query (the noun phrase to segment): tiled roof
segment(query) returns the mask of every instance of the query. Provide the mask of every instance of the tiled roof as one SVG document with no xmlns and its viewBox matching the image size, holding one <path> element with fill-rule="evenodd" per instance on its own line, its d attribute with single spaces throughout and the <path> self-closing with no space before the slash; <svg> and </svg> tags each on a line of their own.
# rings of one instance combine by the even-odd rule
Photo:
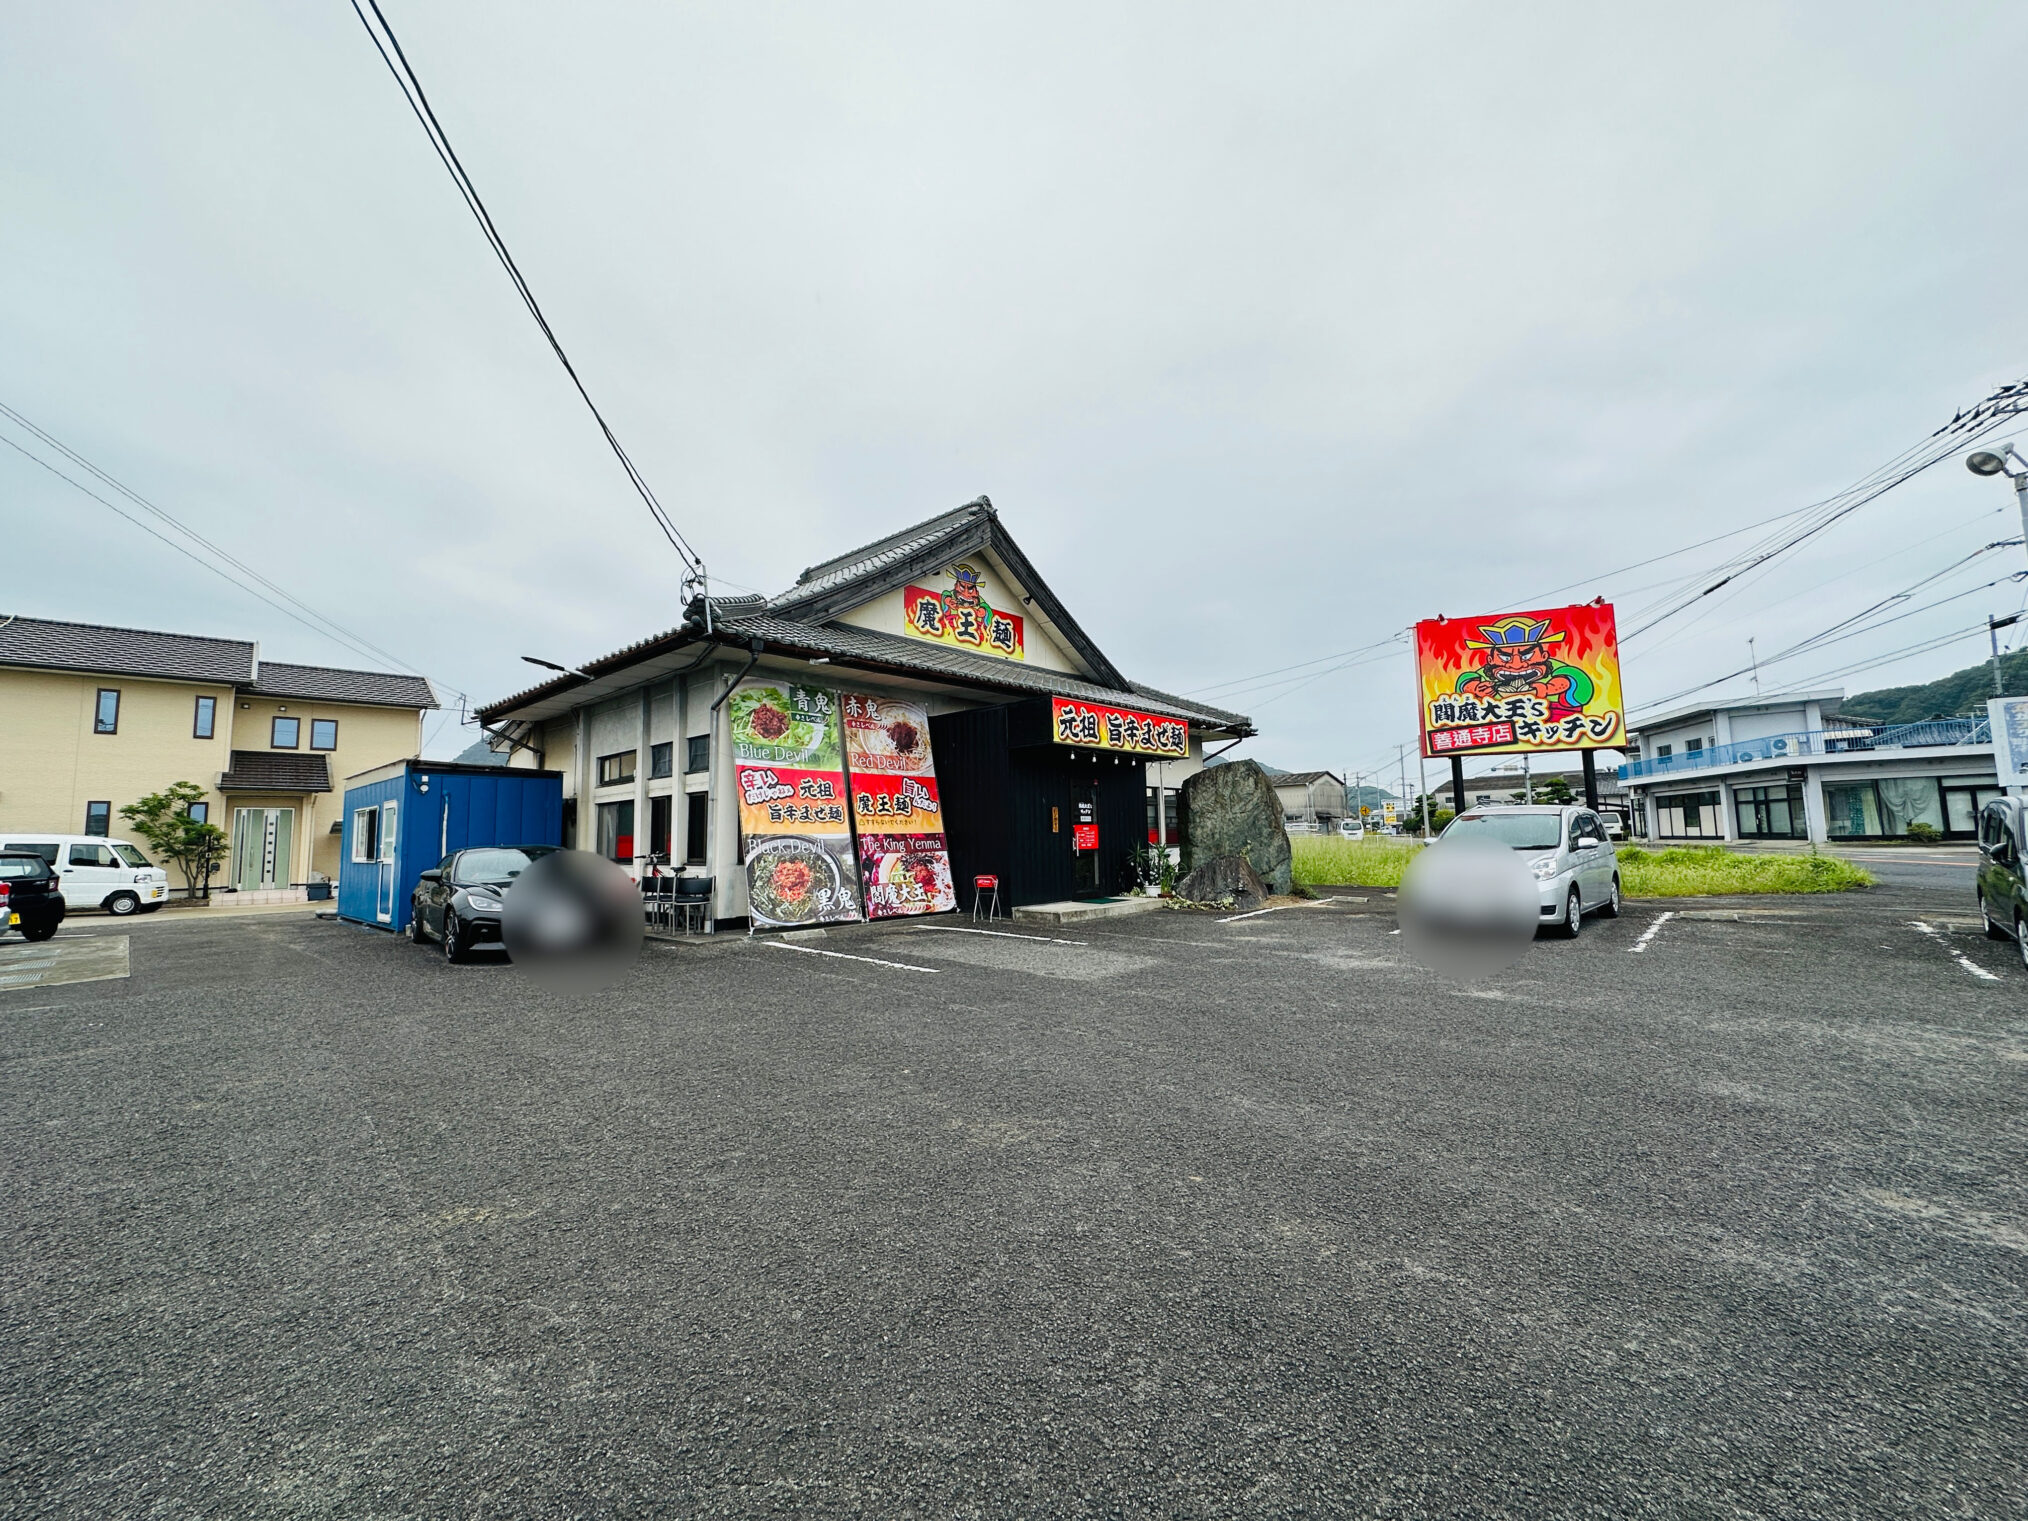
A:
<svg viewBox="0 0 2028 1521">
<path fill-rule="evenodd" d="M 326 758 L 323 754 L 306 755 L 272 751 L 233 750 L 229 768 L 220 776 L 219 789 L 223 792 L 281 792 L 285 793 L 326 792 L 332 790 Z"/>
<path fill-rule="evenodd" d="M 1039 694 L 1053 694 L 1138 708 L 1222 727 L 1252 727 L 1245 716 L 1131 682 L 1124 688 L 1108 687 L 1044 667 L 952 649 L 937 643 L 847 626 L 806 623 L 765 614 L 723 620 L 718 626 L 722 631 L 823 654 L 885 665 L 945 679 Z"/>
<path fill-rule="evenodd" d="M 1340 778 L 1327 770 L 1312 770 L 1299 772 L 1280 773 L 1271 777 L 1272 785 L 1277 787 L 1290 786 L 1308 786 L 1322 780 L 1338 782 Z"/>
<path fill-rule="evenodd" d="M 0 665 L 228 684 L 254 695 L 434 709 L 438 706 L 434 692 L 424 677 L 261 661 L 255 681 L 257 648 L 252 642 L 14 616 L 0 621 Z"/>
<path fill-rule="evenodd" d="M 256 647 L 250 642 L 16 616 L 0 623 L 0 665 L 7 665 L 212 682 L 244 686 L 252 677 Z"/>
<path fill-rule="evenodd" d="M 1253 732 L 1251 721 L 1240 714 L 1130 681 L 1091 642 L 1002 527 L 988 498 L 981 498 L 805 570 L 795 585 L 778 597 L 711 598 L 712 634 L 732 645 L 752 637 L 812 653 L 860 661 L 956 682 L 1026 693 L 1051 693 L 1139 708 L 1216 727 Z M 1032 665 L 973 654 L 914 639 L 838 624 L 835 619 L 937 563 L 989 547 L 1073 652 L 1104 680 L 1094 681 Z M 696 600 L 685 624 L 580 665 L 579 670 L 598 679 L 642 661 L 678 649 L 703 637 L 704 602 Z M 476 715 L 487 723 L 505 720 L 530 703 L 561 697 L 585 682 L 578 675 L 562 675 L 481 707 Z"/>
<path fill-rule="evenodd" d="M 982 496 L 974 501 L 804 570 L 793 587 L 772 600 L 774 607 L 786 609 L 796 603 L 827 592 L 925 552 L 943 542 L 974 536 L 972 530 L 996 517 L 989 500 Z"/>
<path fill-rule="evenodd" d="M 428 680 L 420 676 L 308 666 L 265 661 L 260 664 L 258 681 L 244 689 L 252 695 L 429 709 L 439 706 Z"/>
</svg>

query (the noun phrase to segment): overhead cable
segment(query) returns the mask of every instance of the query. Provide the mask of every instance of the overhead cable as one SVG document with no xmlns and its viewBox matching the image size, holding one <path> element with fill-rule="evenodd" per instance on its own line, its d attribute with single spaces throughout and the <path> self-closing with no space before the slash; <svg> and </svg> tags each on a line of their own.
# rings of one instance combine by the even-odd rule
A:
<svg viewBox="0 0 2028 1521">
<path fill-rule="evenodd" d="M 358 0 L 351 0 L 352 6 L 407 102 L 527 309 L 597 423 L 598 428 L 663 534 L 684 562 L 690 575 L 701 580 L 704 573 L 701 559 L 686 540 L 624 448 L 593 399 L 547 319 L 429 103 L 421 83 L 376 0 L 365 0 L 375 19 L 369 21 Z"/>
</svg>

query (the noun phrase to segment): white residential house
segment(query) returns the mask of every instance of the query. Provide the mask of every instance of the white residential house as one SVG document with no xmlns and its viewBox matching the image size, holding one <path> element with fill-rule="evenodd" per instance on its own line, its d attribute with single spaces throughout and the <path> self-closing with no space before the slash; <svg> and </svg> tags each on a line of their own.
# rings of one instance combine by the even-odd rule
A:
<svg viewBox="0 0 2028 1521">
<path fill-rule="evenodd" d="M 1658 841 L 1788 839 L 1826 841 L 1900 838 L 1915 824 L 1927 825 L 1948 838 L 1974 839 L 1979 809 L 2001 794 L 1987 721 L 1979 716 L 1889 726 L 1839 715 L 1844 690 L 1831 687 L 1681 709 L 1646 719 L 1629 731 L 1628 761 L 1618 774 L 1645 815 L 1648 838 Z"/>
<path fill-rule="evenodd" d="M 1343 779 L 1327 769 L 1273 775 L 1270 780 L 1280 802 L 1286 826 L 1306 832 L 1333 831 L 1346 813 L 1347 793 Z"/>
</svg>

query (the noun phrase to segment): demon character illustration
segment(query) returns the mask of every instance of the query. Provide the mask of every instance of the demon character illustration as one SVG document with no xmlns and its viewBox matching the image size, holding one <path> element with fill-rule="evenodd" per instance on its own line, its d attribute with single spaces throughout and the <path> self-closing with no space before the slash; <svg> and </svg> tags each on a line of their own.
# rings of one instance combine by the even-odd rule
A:
<svg viewBox="0 0 2028 1521">
<path fill-rule="evenodd" d="M 1486 652 L 1483 666 L 1460 674 L 1455 691 L 1487 701 L 1531 696 L 1547 704 L 1546 720 L 1552 724 L 1583 711 L 1594 695 L 1594 682 L 1584 670 L 1555 660 L 1547 647 L 1564 642 L 1565 633 L 1552 630 L 1550 621 L 1513 616 L 1479 628 L 1482 639 L 1467 639 L 1466 648 Z"/>
<path fill-rule="evenodd" d="M 983 598 L 979 571 L 968 565 L 961 564 L 953 568 L 953 583 L 948 599 L 957 606 L 966 606 L 982 610 L 986 608 Z"/>
</svg>

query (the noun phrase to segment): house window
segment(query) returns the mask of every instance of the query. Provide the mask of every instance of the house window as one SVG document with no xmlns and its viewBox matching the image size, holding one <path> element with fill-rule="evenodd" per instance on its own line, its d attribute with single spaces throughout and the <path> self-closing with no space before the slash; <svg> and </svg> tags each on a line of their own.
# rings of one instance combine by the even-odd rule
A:
<svg viewBox="0 0 2028 1521">
<path fill-rule="evenodd" d="M 1836 838 L 1870 835 L 1892 837 L 1904 835 L 1912 824 L 1924 824 L 1941 832 L 1946 828 L 1941 791 L 1936 777 L 1894 777 L 1824 786 L 1829 836 Z"/>
<path fill-rule="evenodd" d="M 313 719 L 311 723 L 311 735 L 310 748 L 314 751 L 333 751 L 336 747 L 337 741 L 338 721 L 328 719 Z"/>
<path fill-rule="evenodd" d="M 698 774 L 708 770 L 709 760 L 709 735 L 690 736 L 686 741 L 686 774 Z"/>
<path fill-rule="evenodd" d="M 100 734 L 117 734 L 121 691 L 117 689 L 97 689 L 94 732 Z"/>
<path fill-rule="evenodd" d="M 685 836 L 685 864 L 702 865 L 707 863 L 709 813 L 709 796 L 707 792 L 699 791 L 687 794 Z"/>
<path fill-rule="evenodd" d="M 105 837 L 109 835 L 111 801 L 88 801 L 87 806 L 83 833 L 89 836 Z"/>
<path fill-rule="evenodd" d="M 195 700 L 193 727 L 193 738 L 210 739 L 215 736 L 216 697 L 199 695 Z"/>
<path fill-rule="evenodd" d="M 187 818 L 196 823 L 208 823 L 208 802 L 201 801 L 190 804 L 187 810 Z"/>
<path fill-rule="evenodd" d="M 352 816 L 352 835 L 351 860 L 356 863 L 373 863 L 379 859 L 379 834 L 380 812 L 377 807 L 354 809 Z"/>
<path fill-rule="evenodd" d="M 1669 743 L 1661 743 L 1656 746 L 1655 757 L 1658 761 L 1665 761 L 1673 755 L 1673 745 Z"/>
<path fill-rule="evenodd" d="M 1702 738 L 1689 738 L 1685 745 L 1686 754 L 1696 754 L 1701 752 L 1704 747 L 1704 742 Z"/>
<path fill-rule="evenodd" d="M 1665 839 L 1720 838 L 1723 834 L 1719 794 L 1716 790 L 1657 796 L 1658 837 Z"/>
<path fill-rule="evenodd" d="M 597 817 L 598 833 L 598 853 L 608 859 L 623 864 L 631 864 L 635 854 L 634 827 L 634 803 L 630 800 L 598 805 Z"/>
<path fill-rule="evenodd" d="M 597 761 L 597 784 L 601 786 L 624 784 L 634 782 L 636 773 L 636 751 L 631 750 L 599 757 Z"/>
<path fill-rule="evenodd" d="M 271 747 L 279 749 L 295 749 L 299 747 L 300 739 L 300 720 L 294 717 L 277 716 L 272 720 L 271 731 Z"/>
<path fill-rule="evenodd" d="M 669 778 L 673 773 L 673 742 L 654 744 L 651 748 L 650 779 Z"/>
</svg>

